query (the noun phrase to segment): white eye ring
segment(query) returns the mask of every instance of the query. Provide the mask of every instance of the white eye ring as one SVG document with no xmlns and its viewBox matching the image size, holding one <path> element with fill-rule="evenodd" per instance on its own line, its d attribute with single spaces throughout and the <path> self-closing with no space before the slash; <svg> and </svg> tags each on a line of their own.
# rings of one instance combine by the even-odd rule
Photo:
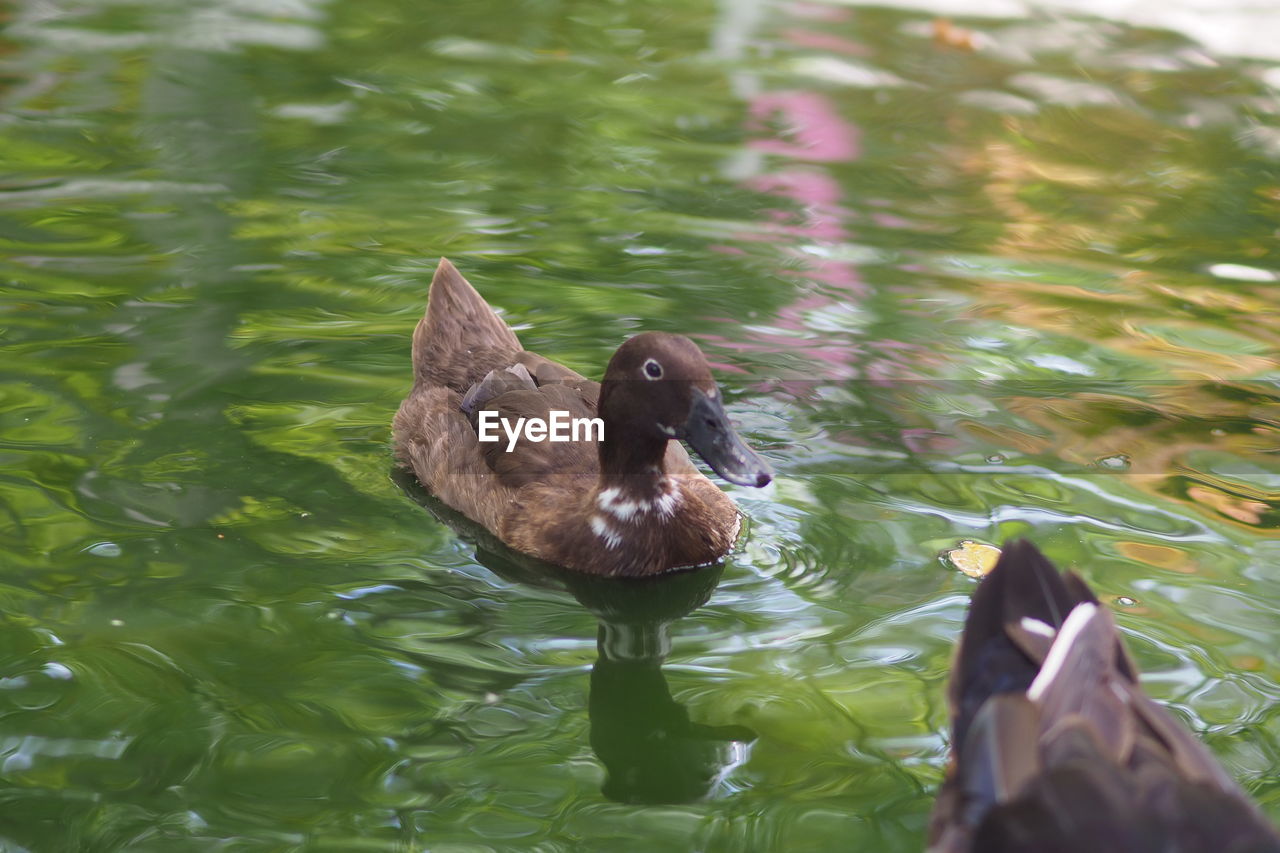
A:
<svg viewBox="0 0 1280 853">
<path fill-rule="evenodd" d="M 649 358 L 644 363 L 642 367 L 642 371 L 647 379 L 654 380 L 662 378 L 663 374 L 663 368 L 655 359 Z"/>
</svg>

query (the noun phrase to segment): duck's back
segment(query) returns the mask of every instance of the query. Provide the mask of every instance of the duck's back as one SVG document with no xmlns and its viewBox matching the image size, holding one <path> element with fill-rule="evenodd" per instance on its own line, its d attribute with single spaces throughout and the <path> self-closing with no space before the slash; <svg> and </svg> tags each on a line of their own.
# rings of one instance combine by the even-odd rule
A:
<svg viewBox="0 0 1280 853">
<path fill-rule="evenodd" d="M 477 425 L 482 411 L 497 425 L 503 418 L 513 425 L 521 418 L 549 419 L 553 411 L 562 411 L 570 418 L 595 417 L 600 385 L 549 359 L 524 350 L 515 334 L 448 260 L 442 259 L 432 280 L 426 310 L 413 335 L 414 388 L 402 404 L 393 424 L 397 453 L 429 490 L 473 519 L 501 534 L 512 515 L 520 512 L 520 489 L 532 484 L 550 485 L 563 479 L 591 483 L 599 472 L 595 446 L 584 442 L 530 442 L 521 437 L 512 450 L 501 428 L 497 428 L 498 441 L 479 442 Z"/>
</svg>

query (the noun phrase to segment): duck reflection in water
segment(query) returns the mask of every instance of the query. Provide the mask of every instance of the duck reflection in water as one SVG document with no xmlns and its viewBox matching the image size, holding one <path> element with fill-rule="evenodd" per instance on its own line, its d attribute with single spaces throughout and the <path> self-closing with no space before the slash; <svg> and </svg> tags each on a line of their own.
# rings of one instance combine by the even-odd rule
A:
<svg viewBox="0 0 1280 853">
<path fill-rule="evenodd" d="M 598 658 L 591 672 L 588 708 L 591 747 L 607 772 L 601 793 L 612 801 L 639 804 L 681 804 L 713 796 L 733 769 L 745 761 L 756 733 L 741 725 L 710 726 L 692 721 L 686 707 L 674 699 L 661 668 L 671 648 L 672 624 L 708 601 L 724 570 L 721 564 L 656 577 L 615 579 L 562 569 L 509 550 L 483 529 L 430 495 L 410 474 L 398 469 L 391 475 L 408 494 L 476 547 L 476 560 L 506 581 L 567 591 L 600 621 L 597 637 Z"/>
<path fill-rule="evenodd" d="M 731 770 L 746 759 L 747 747 L 756 734 L 743 726 L 709 726 L 691 721 L 687 708 L 673 699 L 661 668 L 670 649 L 670 624 L 707 600 L 723 569 L 717 566 L 662 579 L 649 579 L 630 584 L 614 581 L 615 586 L 641 586 L 649 588 L 622 593 L 629 606 L 604 611 L 592 605 L 601 600 L 578 594 L 578 599 L 601 619 L 597 640 L 599 656 L 592 670 L 589 706 L 592 748 L 609 773 L 602 792 L 610 800 L 629 803 L 687 803 L 710 795 Z M 684 602 L 687 610 L 669 606 L 663 611 L 667 594 L 672 602 Z M 597 597 L 603 590 L 591 590 Z"/>
</svg>

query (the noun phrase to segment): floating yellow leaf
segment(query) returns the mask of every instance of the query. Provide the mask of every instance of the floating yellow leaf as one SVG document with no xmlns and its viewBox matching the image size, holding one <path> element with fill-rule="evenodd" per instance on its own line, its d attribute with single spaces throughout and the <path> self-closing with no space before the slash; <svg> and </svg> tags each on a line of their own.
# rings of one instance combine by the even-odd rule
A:
<svg viewBox="0 0 1280 853">
<path fill-rule="evenodd" d="M 969 540 L 963 540 L 959 547 L 946 553 L 947 559 L 962 572 L 971 577 L 980 578 L 988 574 L 995 565 L 1001 553 L 1000 549 L 990 545 Z"/>
</svg>

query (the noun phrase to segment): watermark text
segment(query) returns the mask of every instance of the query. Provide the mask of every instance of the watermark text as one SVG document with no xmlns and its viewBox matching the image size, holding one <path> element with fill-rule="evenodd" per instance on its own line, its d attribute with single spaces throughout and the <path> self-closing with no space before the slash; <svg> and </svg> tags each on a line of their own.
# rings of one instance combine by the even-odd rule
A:
<svg viewBox="0 0 1280 853">
<path fill-rule="evenodd" d="M 488 409 L 479 411 L 477 425 L 478 437 L 481 442 L 497 442 L 503 440 L 498 428 L 507 439 L 506 452 L 512 452 L 521 436 L 530 442 L 539 443 L 545 441 L 558 442 L 603 441 L 604 427 L 602 418 L 572 417 L 567 410 L 550 410 L 548 418 L 521 417 L 514 420 L 502 417 L 496 412 Z"/>
</svg>

